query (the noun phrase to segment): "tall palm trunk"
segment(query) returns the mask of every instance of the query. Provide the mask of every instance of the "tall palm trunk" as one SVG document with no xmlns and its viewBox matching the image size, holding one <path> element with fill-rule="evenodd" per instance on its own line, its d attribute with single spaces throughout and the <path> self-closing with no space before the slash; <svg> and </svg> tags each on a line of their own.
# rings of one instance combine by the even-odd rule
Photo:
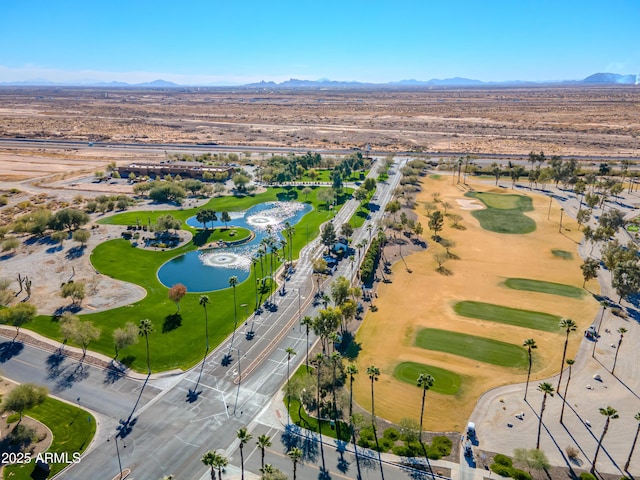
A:
<svg viewBox="0 0 640 480">
<path fill-rule="evenodd" d="M 628 458 L 624 466 L 624 471 L 628 471 L 628 470 L 632 455 L 634 451 L 638 437 L 640 433 L 640 422 L 637 427 L 635 435 L 629 454 Z"/>
<path fill-rule="evenodd" d="M 537 436 L 536 449 L 538 449 L 539 451 L 540 441 L 541 431 L 543 415 L 546 405 L 547 394 L 545 393 L 544 392 L 539 419 L 539 423 L 537 432 Z"/>
<path fill-rule="evenodd" d="M 601 435 L 598 442 L 596 451 L 594 455 L 591 471 L 593 473 L 595 470 L 597 459 L 603 440 L 608 430 L 610 421 L 610 417 L 607 417 L 605 423 L 602 434 Z"/>
<path fill-rule="evenodd" d="M 528 351 L 528 371 L 525 390 L 524 396 L 524 400 L 526 401 L 528 390 L 529 383 L 530 379 L 530 375 L 532 367 L 532 355 L 531 348 L 529 348 Z"/>
<path fill-rule="evenodd" d="M 239 446 L 240 447 L 241 465 L 241 480 L 244 480 L 244 466 L 243 447 L 243 443 L 241 442 Z"/>
<path fill-rule="evenodd" d="M 423 389 L 422 402 L 421 406 L 420 425 L 419 441 L 422 445 L 422 438 L 423 424 L 424 404 L 425 406 L 426 389 Z"/>
<path fill-rule="evenodd" d="M 558 384 L 556 391 L 559 391 L 563 373 L 566 355 L 567 348 L 568 346 L 568 342 L 569 332 L 567 332 L 563 351 L 561 367 Z"/>
<path fill-rule="evenodd" d="M 563 415 L 566 403 L 566 399 L 569 385 L 571 378 L 572 366 L 570 363 L 569 365 L 567 383 L 566 382 L 563 398 L 563 402 L 561 410 L 560 421 L 561 425 L 563 422 Z"/>
</svg>

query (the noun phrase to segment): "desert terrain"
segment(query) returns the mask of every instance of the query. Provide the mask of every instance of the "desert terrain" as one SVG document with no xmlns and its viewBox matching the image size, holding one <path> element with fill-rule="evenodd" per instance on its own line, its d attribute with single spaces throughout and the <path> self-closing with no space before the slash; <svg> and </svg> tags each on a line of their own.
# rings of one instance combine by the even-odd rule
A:
<svg viewBox="0 0 640 480">
<path fill-rule="evenodd" d="M 368 143 L 373 151 L 407 151 L 522 154 L 542 150 L 548 155 L 636 156 L 640 131 L 640 90 L 637 86 L 549 87 L 536 86 L 527 88 L 509 87 L 354 90 L 323 89 L 305 90 L 195 88 L 138 90 L 130 89 L 54 88 L 0 88 L 0 137 L 20 137 L 44 139 L 67 139 L 94 142 L 189 143 L 254 146 L 274 146 L 309 149 L 365 147 Z"/>
</svg>

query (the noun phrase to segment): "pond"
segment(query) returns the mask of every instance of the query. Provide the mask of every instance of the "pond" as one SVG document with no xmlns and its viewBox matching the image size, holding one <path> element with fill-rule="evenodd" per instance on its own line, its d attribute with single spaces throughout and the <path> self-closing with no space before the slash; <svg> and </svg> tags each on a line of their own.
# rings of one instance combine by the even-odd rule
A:
<svg viewBox="0 0 640 480">
<path fill-rule="evenodd" d="M 228 281 L 231 276 L 236 276 L 239 284 L 248 278 L 252 264 L 251 260 L 258 250 L 261 241 L 270 234 L 279 240 L 284 238 L 281 232 L 287 222 L 294 226 L 307 213 L 312 209 L 311 205 L 298 202 L 267 202 L 255 206 L 244 212 L 230 212 L 231 221 L 227 225 L 248 228 L 256 235 L 251 241 L 242 245 L 205 250 L 192 251 L 174 258 L 162 265 L 158 271 L 158 278 L 167 288 L 179 282 L 184 284 L 189 292 L 206 292 L 230 287 Z M 188 225 L 198 228 L 204 228 L 204 225 L 197 221 L 194 216 L 187 220 Z M 208 223 L 209 228 L 225 228 L 224 222 L 219 221 Z"/>
</svg>

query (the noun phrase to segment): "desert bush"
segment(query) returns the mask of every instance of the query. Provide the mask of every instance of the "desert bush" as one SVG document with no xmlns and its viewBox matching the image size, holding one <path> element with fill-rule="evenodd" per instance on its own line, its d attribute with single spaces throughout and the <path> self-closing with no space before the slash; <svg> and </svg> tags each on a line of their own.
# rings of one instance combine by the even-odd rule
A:
<svg viewBox="0 0 640 480">
<path fill-rule="evenodd" d="M 511 477 L 512 472 L 512 468 L 505 465 L 500 464 L 496 463 L 492 463 L 490 466 L 490 470 L 495 473 L 501 476 L 506 477 Z"/>
<path fill-rule="evenodd" d="M 532 480 L 532 476 L 528 473 L 522 470 L 518 469 L 512 469 L 511 477 L 516 480 Z"/>
<path fill-rule="evenodd" d="M 567 455 L 570 459 L 574 460 L 578 457 L 580 452 L 576 447 L 572 446 L 567 446 L 565 450 Z"/>
<path fill-rule="evenodd" d="M 413 456 L 410 448 L 404 445 L 400 445 L 398 446 L 394 446 L 392 449 L 393 454 L 403 457 L 409 457 Z"/>
<path fill-rule="evenodd" d="M 383 437 L 388 439 L 394 441 L 398 440 L 400 437 L 400 433 L 394 428 L 388 428 L 383 432 Z"/>
<path fill-rule="evenodd" d="M 494 463 L 508 467 L 512 467 L 513 463 L 511 458 L 505 455 L 501 454 L 496 454 L 493 460 L 495 462 Z"/>
<path fill-rule="evenodd" d="M 588 472 L 582 472 L 579 478 L 582 480 L 597 480 L 597 478 L 592 474 Z"/>
</svg>

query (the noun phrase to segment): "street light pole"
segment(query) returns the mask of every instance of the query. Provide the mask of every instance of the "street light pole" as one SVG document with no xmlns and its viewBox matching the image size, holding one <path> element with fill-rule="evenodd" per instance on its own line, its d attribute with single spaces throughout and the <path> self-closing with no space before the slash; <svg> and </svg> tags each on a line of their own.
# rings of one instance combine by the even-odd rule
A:
<svg viewBox="0 0 640 480">
<path fill-rule="evenodd" d="M 561 234 L 562 228 L 562 223 L 564 210 L 565 209 L 561 208 L 560 213 L 560 218 L 559 231 Z"/>
<path fill-rule="evenodd" d="M 238 354 L 238 385 L 235 402 L 234 407 L 233 415 L 235 416 L 236 412 L 239 394 L 240 387 L 242 378 L 241 365 L 241 359 L 242 353 L 238 348 L 234 347 L 231 347 L 236 350 Z"/>
<path fill-rule="evenodd" d="M 118 463 L 119 465 L 119 469 L 120 473 L 119 480 L 122 480 L 123 476 L 123 471 L 121 461 L 118 444 L 118 434 L 116 434 L 115 438 L 115 442 L 117 454 Z"/>
</svg>

